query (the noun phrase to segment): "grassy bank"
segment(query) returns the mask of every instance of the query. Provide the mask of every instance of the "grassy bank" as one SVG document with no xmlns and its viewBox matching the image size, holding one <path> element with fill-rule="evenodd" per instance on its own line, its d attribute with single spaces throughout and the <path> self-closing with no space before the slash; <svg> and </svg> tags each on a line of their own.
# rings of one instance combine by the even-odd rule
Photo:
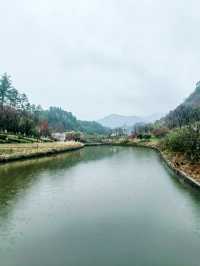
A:
<svg viewBox="0 0 200 266">
<path fill-rule="evenodd" d="M 32 143 L 37 141 L 36 139 L 28 137 L 25 137 L 21 135 L 10 134 L 4 133 L 0 133 L 0 144 L 16 143 Z"/>
<path fill-rule="evenodd" d="M 75 150 L 83 147 L 84 145 L 78 142 L 70 141 L 68 142 L 62 142 L 42 143 L 18 144 L 0 144 L 0 162 L 5 162 L 23 159 L 38 157 L 54 154 L 67 151 Z"/>
</svg>

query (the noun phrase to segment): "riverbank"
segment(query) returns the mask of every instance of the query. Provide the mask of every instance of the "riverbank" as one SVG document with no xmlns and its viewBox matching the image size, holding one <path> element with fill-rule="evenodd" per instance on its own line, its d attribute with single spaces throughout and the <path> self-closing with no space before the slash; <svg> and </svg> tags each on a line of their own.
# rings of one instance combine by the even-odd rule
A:
<svg viewBox="0 0 200 266">
<path fill-rule="evenodd" d="M 114 145 L 130 146 L 143 147 L 150 148 L 155 150 L 159 153 L 162 158 L 166 163 L 177 175 L 179 177 L 191 185 L 199 189 L 200 189 L 200 163 L 193 163 L 187 159 L 185 155 L 180 153 L 175 153 L 165 150 L 161 149 L 159 141 L 154 140 L 152 141 L 131 141 L 119 143 L 114 143 Z"/>
<path fill-rule="evenodd" d="M 0 144 L 0 163 L 22 160 L 26 159 L 37 158 L 74 150 L 80 149 L 86 146 L 114 145 L 127 146 L 143 147 L 150 148 L 156 150 L 167 164 L 178 176 L 186 181 L 192 185 L 200 189 L 200 163 L 195 164 L 187 160 L 187 159 L 183 154 L 179 153 L 174 153 L 164 150 L 162 150 L 157 140 L 149 141 L 141 141 L 136 140 L 132 141 L 121 142 L 105 143 L 97 143 L 83 144 L 79 142 L 70 141 L 68 142 L 39 143 L 19 144 Z"/>
<path fill-rule="evenodd" d="M 22 144 L 1 144 L 0 147 L 0 163 L 1 163 L 20 160 L 33 158 L 56 154 L 59 153 L 76 150 L 84 147 L 84 144 L 78 142 L 70 141 L 68 142 L 63 142 L 43 143 Z"/>
</svg>

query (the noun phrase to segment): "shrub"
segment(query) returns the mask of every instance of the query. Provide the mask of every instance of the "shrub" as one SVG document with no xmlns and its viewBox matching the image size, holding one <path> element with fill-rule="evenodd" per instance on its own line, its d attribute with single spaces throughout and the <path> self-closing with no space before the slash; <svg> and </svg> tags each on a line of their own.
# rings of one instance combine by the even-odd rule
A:
<svg viewBox="0 0 200 266">
<path fill-rule="evenodd" d="M 143 135 L 142 134 L 138 134 L 137 137 L 139 139 L 143 139 Z"/>
<path fill-rule="evenodd" d="M 136 137 L 138 138 L 142 140 L 142 139 L 145 140 L 150 140 L 151 138 L 151 134 L 140 134 Z"/>
<path fill-rule="evenodd" d="M 162 138 L 166 136 L 169 132 L 169 129 L 164 127 L 160 127 L 162 128 L 158 128 L 153 130 L 153 134 L 155 137 Z"/>
<path fill-rule="evenodd" d="M 193 161 L 199 161 L 200 159 L 200 124 L 198 123 L 179 129 L 177 129 L 169 133 L 162 142 L 162 148 L 170 150 L 174 152 L 181 152 L 185 153 L 188 158 Z"/>
<path fill-rule="evenodd" d="M 151 138 L 151 134 L 144 134 L 143 137 L 143 139 L 148 140 L 152 139 Z"/>
</svg>

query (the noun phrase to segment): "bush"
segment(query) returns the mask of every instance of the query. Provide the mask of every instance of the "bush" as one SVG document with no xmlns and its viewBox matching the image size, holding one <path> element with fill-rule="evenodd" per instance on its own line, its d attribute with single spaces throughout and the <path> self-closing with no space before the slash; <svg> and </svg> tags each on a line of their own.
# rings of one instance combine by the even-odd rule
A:
<svg viewBox="0 0 200 266">
<path fill-rule="evenodd" d="M 150 140 L 151 139 L 151 135 L 149 134 L 140 134 L 136 137 L 138 138 L 142 140 L 142 139 L 145 140 Z"/>
<path fill-rule="evenodd" d="M 188 158 L 193 161 L 199 161 L 200 159 L 200 124 L 198 123 L 197 123 L 190 126 L 179 129 L 177 129 L 169 133 L 165 138 L 162 143 L 162 147 L 165 149 L 175 152 L 181 152 L 185 153 Z"/>
<path fill-rule="evenodd" d="M 169 132 L 169 129 L 164 127 L 160 127 L 162 128 L 158 128 L 153 130 L 153 134 L 155 137 L 162 138 L 166 136 Z"/>
<path fill-rule="evenodd" d="M 151 135 L 149 134 L 144 134 L 143 137 L 144 138 L 142 139 L 149 140 L 151 139 Z"/>
<path fill-rule="evenodd" d="M 0 134 L 0 139 L 3 140 L 7 140 L 7 134 Z"/>
</svg>

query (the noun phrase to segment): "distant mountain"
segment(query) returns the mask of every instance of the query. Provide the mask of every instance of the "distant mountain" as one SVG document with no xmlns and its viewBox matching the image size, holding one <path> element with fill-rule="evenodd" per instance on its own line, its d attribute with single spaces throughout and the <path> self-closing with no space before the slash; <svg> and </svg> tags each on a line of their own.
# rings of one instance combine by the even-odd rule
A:
<svg viewBox="0 0 200 266">
<path fill-rule="evenodd" d="M 107 116 L 102 119 L 98 120 L 98 124 L 99 122 L 102 126 L 111 128 L 112 129 L 120 127 L 129 128 L 133 126 L 137 123 L 143 122 L 141 123 L 147 123 L 154 122 L 159 119 L 164 115 L 160 114 L 154 114 L 146 117 L 132 116 L 125 116 L 116 114 L 112 114 Z"/>
<path fill-rule="evenodd" d="M 102 119 L 98 120 L 98 124 L 99 122 L 102 126 L 111 128 L 124 127 L 129 127 L 138 122 L 142 120 L 139 117 L 135 116 L 125 116 L 116 114 L 112 114 L 107 116 Z"/>
</svg>

